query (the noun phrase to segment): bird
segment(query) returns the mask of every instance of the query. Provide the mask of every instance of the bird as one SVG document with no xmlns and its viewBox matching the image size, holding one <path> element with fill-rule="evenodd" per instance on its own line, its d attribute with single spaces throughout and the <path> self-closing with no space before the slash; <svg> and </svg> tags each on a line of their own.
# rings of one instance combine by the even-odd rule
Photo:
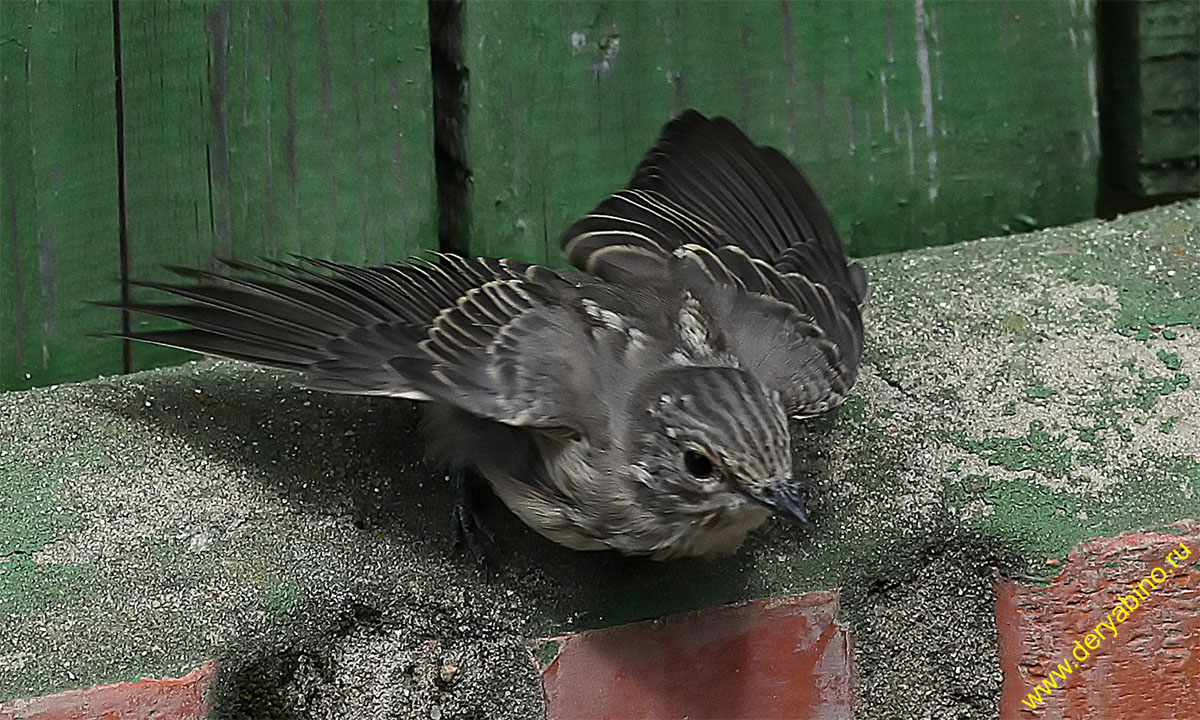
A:
<svg viewBox="0 0 1200 720">
<path fill-rule="evenodd" d="M 771 516 L 808 523 L 804 482 L 794 466 L 789 421 L 824 414 L 844 402 L 856 381 L 864 345 L 863 314 L 869 284 L 862 265 L 849 261 L 832 219 L 805 175 L 778 149 L 756 145 L 729 119 L 687 110 L 667 122 L 629 181 L 568 227 L 560 238 L 569 270 L 498 258 L 476 258 L 437 252 L 371 268 L 300 256 L 251 262 L 222 258 L 207 269 L 172 267 L 177 282 L 136 281 L 159 300 L 104 303 L 134 313 L 182 322 L 176 329 L 114 332 L 110 335 L 298 372 L 305 386 L 322 391 L 409 399 L 424 403 L 423 426 L 431 456 L 443 464 L 456 489 L 452 525 L 455 540 L 481 557 L 492 534 L 480 517 L 478 494 L 489 488 L 522 522 L 547 539 L 579 551 L 607 550 L 659 560 L 729 554 Z"/>
</svg>

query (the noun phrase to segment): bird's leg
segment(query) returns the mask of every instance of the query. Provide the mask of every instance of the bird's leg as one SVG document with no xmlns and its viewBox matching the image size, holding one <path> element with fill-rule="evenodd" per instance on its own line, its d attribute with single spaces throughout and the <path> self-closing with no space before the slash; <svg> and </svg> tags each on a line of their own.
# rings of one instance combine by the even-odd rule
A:
<svg viewBox="0 0 1200 720">
<path fill-rule="evenodd" d="M 487 546 L 498 547 L 495 536 L 483 521 L 480 504 L 487 487 L 486 482 L 473 468 L 465 468 L 455 472 L 452 476 L 456 495 L 451 520 L 451 530 L 454 547 L 459 550 L 465 545 L 480 566 L 487 566 Z"/>
</svg>

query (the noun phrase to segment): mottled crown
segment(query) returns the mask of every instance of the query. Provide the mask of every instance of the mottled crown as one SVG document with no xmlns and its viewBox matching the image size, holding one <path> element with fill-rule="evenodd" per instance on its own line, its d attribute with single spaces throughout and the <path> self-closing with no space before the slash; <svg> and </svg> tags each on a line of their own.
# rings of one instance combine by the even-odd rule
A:
<svg viewBox="0 0 1200 720">
<path fill-rule="evenodd" d="M 649 414 L 660 424 L 661 431 L 680 445 L 695 444 L 717 455 L 722 464 L 742 478 L 765 480 L 791 470 L 790 439 L 786 417 L 779 393 L 767 389 L 750 374 L 740 369 L 724 367 L 689 367 L 671 368 L 656 374 L 646 388 Z"/>
</svg>

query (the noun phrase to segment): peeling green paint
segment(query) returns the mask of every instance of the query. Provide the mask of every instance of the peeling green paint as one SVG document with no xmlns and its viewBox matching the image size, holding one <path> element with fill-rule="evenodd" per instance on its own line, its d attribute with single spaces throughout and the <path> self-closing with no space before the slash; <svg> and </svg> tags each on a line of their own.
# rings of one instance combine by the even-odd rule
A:
<svg viewBox="0 0 1200 720">
<path fill-rule="evenodd" d="M 558 640 L 550 639 L 537 643 L 533 649 L 533 654 L 539 665 L 543 668 L 548 667 L 557 657 L 562 647 Z"/>
<path fill-rule="evenodd" d="M 1072 280 L 1081 283 L 1108 285 L 1117 291 L 1117 310 L 1113 322 L 1114 329 L 1127 336 L 1144 341 L 1161 331 L 1166 339 L 1177 337 L 1173 331 L 1168 337 L 1165 329 L 1174 326 L 1188 325 L 1200 329 L 1200 294 L 1193 290 L 1200 282 L 1200 269 L 1185 247 L 1194 242 L 1195 227 L 1188 224 L 1155 236 L 1153 242 L 1139 252 L 1146 260 L 1136 271 L 1129 272 L 1128 248 L 1099 245 L 1088 252 L 1045 256 L 1045 262 Z"/>
<path fill-rule="evenodd" d="M 301 591 L 298 585 L 290 581 L 277 581 L 269 584 L 259 593 L 258 602 L 267 611 L 275 615 L 285 615 L 291 612 L 296 606 L 300 598 Z"/>
<path fill-rule="evenodd" d="M 989 511 L 975 516 L 969 523 L 1001 546 L 1014 544 L 1031 557 L 1060 557 L 1084 538 L 1114 535 L 1134 529 L 1150 530 L 1180 519 L 1178 502 L 1181 480 L 1194 492 L 1200 492 L 1200 462 L 1193 458 L 1178 456 L 1164 456 L 1148 453 L 1141 464 L 1115 486 L 1098 495 L 1069 493 L 1048 488 L 1033 477 L 1002 478 L 983 474 L 973 474 L 945 483 L 945 499 L 951 507 L 963 507 L 980 499 L 987 504 Z M 1053 574 L 1049 569 L 1042 569 L 1046 576 Z"/>
<path fill-rule="evenodd" d="M 1122 382 L 1111 376 L 1107 377 L 1107 388 L 1102 388 L 1097 397 L 1085 402 L 1074 416 L 1073 428 L 1078 439 L 1093 446 L 1091 450 L 1076 453 L 1076 461 L 1088 466 L 1102 467 L 1107 460 L 1102 432 L 1106 430 L 1113 431 L 1122 442 L 1130 442 L 1135 434 L 1128 424 L 1146 425 L 1156 421 L 1160 432 L 1170 432 L 1176 423 L 1174 419 L 1157 417 L 1154 413 L 1163 397 L 1190 387 L 1191 378 L 1182 372 L 1166 376 L 1148 374 L 1143 368 L 1137 367 L 1137 359 L 1130 357 L 1120 365 L 1129 373 L 1138 378 L 1138 384 L 1126 391 L 1118 391 L 1113 388 Z"/>
<path fill-rule="evenodd" d="M 1019 437 L 995 437 L 977 441 L 964 438 L 950 438 L 955 445 L 979 456 L 991 464 L 1015 471 L 1031 470 L 1052 477 L 1064 477 L 1071 466 L 1071 451 L 1064 446 L 1066 433 L 1052 434 L 1046 431 L 1043 422 L 1031 421 L 1026 435 Z"/>
<path fill-rule="evenodd" d="M 1028 385 L 1025 392 L 1025 397 L 1026 401 L 1037 404 L 1045 404 L 1044 401 L 1056 396 L 1058 392 L 1050 387 L 1042 381 L 1038 380 Z"/>
<path fill-rule="evenodd" d="M 988 475 L 972 475 L 967 478 L 970 482 L 947 487 L 947 500 L 953 504 L 962 504 L 968 501 L 981 499 L 987 503 L 991 512 L 976 518 L 974 524 L 981 532 L 1007 542 L 1014 542 L 1025 549 L 1033 549 L 1035 555 L 1044 557 L 1058 553 L 1084 537 L 1078 517 L 1087 504 L 1083 498 L 1055 492 L 1026 478 L 1001 479 Z"/>
<path fill-rule="evenodd" d="M 51 486 L 31 486 L 15 481 L 23 473 L 34 473 L 36 468 L 27 464 L 17 464 L 16 467 L 4 467 L 0 481 L 0 493 L 4 499 L 0 509 L 0 517 L 4 524 L 0 539 L 0 558 L 31 553 L 45 545 L 63 532 L 62 521 L 54 517 L 56 488 Z"/>
<path fill-rule="evenodd" d="M 1136 406 L 1144 410 L 1151 410 L 1158 402 L 1160 397 L 1168 395 L 1178 390 L 1186 388 L 1190 385 L 1190 377 L 1183 373 L 1176 373 L 1172 376 L 1147 376 L 1139 371 L 1142 377 L 1141 382 L 1134 392 L 1136 400 Z"/>
<path fill-rule="evenodd" d="M 0 467 L 0 538 L 0 612 L 22 613 L 55 604 L 79 573 L 61 565 L 46 566 L 34 560 L 34 553 L 78 527 L 77 515 L 58 506 L 59 483 L 52 481 L 45 484 L 30 483 L 24 478 L 59 477 L 69 476 L 67 465 L 61 458 L 50 462 L 33 460 L 15 459 Z M 29 587 L 37 587 L 37 592 L 30 592 Z"/>
<path fill-rule="evenodd" d="M 24 616 L 69 603 L 81 583 L 87 582 L 87 568 L 61 565 L 48 565 L 36 562 L 28 552 L 17 552 L 0 561 L 0 613 L 10 614 L 15 617 Z"/>
<path fill-rule="evenodd" d="M 1168 352 L 1164 350 L 1160 350 L 1156 353 L 1158 358 L 1169 370 L 1178 370 L 1181 366 L 1181 361 L 1179 355 L 1176 353 Z"/>
</svg>

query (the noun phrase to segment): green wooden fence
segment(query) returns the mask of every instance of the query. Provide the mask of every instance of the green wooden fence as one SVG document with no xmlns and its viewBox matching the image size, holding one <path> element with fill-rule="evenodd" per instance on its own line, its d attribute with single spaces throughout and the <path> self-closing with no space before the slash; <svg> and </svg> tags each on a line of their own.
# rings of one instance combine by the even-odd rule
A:
<svg viewBox="0 0 1200 720">
<path fill-rule="evenodd" d="M 209 264 L 214 254 L 248 259 L 298 252 L 357 262 L 392 260 L 438 245 L 439 199 L 444 246 L 557 263 L 557 233 L 625 180 L 663 122 L 684 106 L 729 115 L 760 141 L 785 149 L 815 180 L 855 254 L 886 252 L 1077 220 L 1094 214 L 1099 151 L 1092 1 L 980 3 L 944 0 L 728 2 L 494 2 L 474 0 L 456 7 L 463 17 L 431 34 L 426 2 L 199 2 L 4 0 L 0 4 L 0 82 L 4 251 L 0 255 L 0 389 L 46 384 L 176 362 L 180 353 L 83 337 L 120 327 L 121 317 L 84 301 L 118 297 L 123 279 L 161 276 L 160 264 Z M 459 76 L 431 78 L 445 53 L 467 83 L 464 103 L 434 103 L 434 88 Z M 435 143 L 462 165 L 457 181 L 435 182 Z"/>
<path fill-rule="evenodd" d="M 473 162 L 472 249 L 485 254 L 515 254 L 542 261 L 555 256 L 557 231 L 625 179 L 665 117 L 688 105 L 734 118 L 758 141 L 778 146 L 805 168 L 837 219 L 853 253 L 870 254 L 943 243 L 1040 224 L 1057 224 L 1093 214 L 1098 143 L 1093 73 L 1092 23 L 1087 3 L 847 2 L 682 3 L 658 1 L 557 3 L 535 12 L 516 12 L 505 2 L 468 5 L 464 50 L 470 74 L 469 155 Z"/>
<path fill-rule="evenodd" d="M 214 255 L 248 259 L 296 252 L 355 262 L 382 262 L 436 246 L 431 78 L 425 5 L 387 1 L 319 4 L 308 2 L 20 2 L 0 1 L 2 101 L 4 251 L 0 281 L 0 389 L 40 385 L 177 362 L 189 356 L 166 349 L 83 337 L 120 328 L 120 315 L 84 302 L 118 297 L 121 276 L 161 278 L 163 264 L 208 265 Z M 120 104 L 114 80 L 118 57 L 121 76 Z M 120 196 L 119 161 L 124 168 L 124 197 Z"/>
</svg>

